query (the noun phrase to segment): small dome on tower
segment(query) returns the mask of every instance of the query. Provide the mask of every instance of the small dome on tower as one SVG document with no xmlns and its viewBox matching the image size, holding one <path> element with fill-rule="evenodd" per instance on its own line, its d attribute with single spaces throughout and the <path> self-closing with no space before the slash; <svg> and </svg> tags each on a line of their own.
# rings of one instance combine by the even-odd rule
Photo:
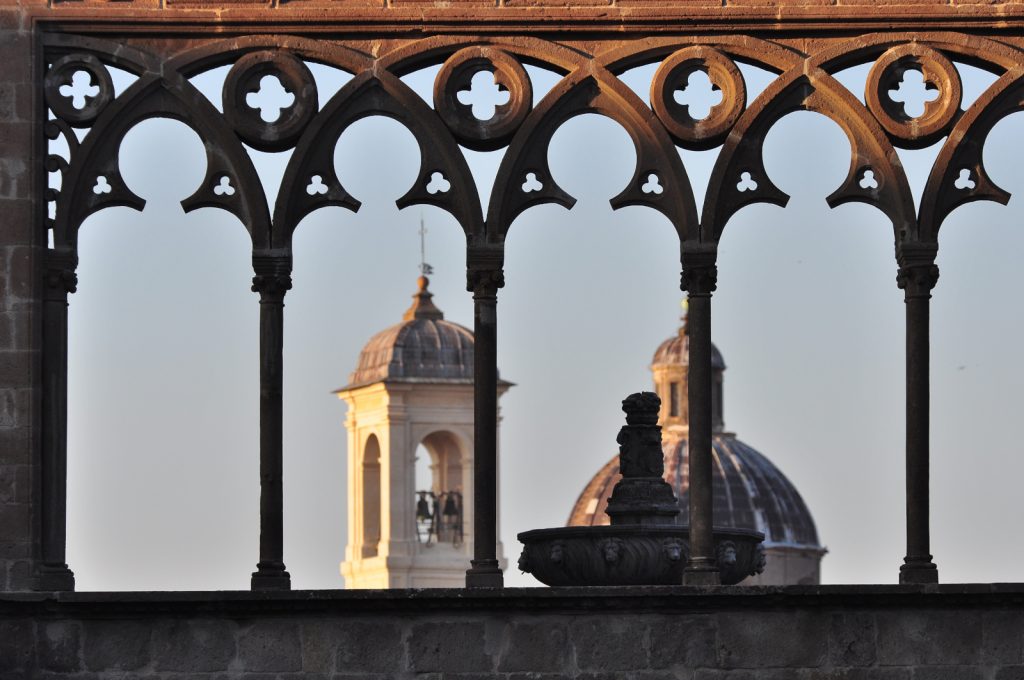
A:
<svg viewBox="0 0 1024 680">
<path fill-rule="evenodd" d="M 663 366 L 688 366 L 688 341 L 687 328 L 685 320 L 677 334 L 663 341 L 657 349 L 652 360 L 652 368 Z M 725 370 L 726 366 L 722 355 L 718 348 L 712 344 L 712 370 Z"/>
<path fill-rule="evenodd" d="M 429 281 L 424 275 L 418 278 L 418 291 L 413 296 L 413 303 L 403 316 L 403 321 L 374 335 L 361 351 L 355 371 L 351 374 L 346 389 L 381 381 L 438 382 L 473 382 L 474 338 L 472 331 L 458 324 L 445 320 L 442 312 L 432 301 L 433 294 L 428 291 Z"/>
</svg>

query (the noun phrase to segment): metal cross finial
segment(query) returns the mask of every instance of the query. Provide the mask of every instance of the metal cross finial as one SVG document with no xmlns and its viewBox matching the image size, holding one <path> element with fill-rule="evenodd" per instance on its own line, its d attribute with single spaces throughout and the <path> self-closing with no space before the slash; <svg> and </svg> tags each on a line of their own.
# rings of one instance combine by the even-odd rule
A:
<svg viewBox="0 0 1024 680">
<path fill-rule="evenodd" d="M 427 232 L 422 215 L 420 216 L 420 227 L 419 232 L 421 239 L 421 263 L 420 268 L 422 277 L 433 274 L 433 270 L 431 265 L 427 264 L 425 258 L 425 236 Z"/>
</svg>

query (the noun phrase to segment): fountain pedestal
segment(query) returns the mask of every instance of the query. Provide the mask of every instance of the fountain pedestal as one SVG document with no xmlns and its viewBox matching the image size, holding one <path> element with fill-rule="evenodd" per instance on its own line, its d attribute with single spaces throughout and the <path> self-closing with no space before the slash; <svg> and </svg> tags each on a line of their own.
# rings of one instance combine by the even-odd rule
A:
<svg viewBox="0 0 1024 680">
<path fill-rule="evenodd" d="M 657 422 L 661 401 L 654 393 L 642 392 L 628 396 L 623 402 L 627 422 L 618 435 L 621 480 L 616 484 L 606 510 L 611 526 L 565 527 L 528 531 L 517 535 L 524 546 L 518 567 L 548 585 L 561 586 L 654 585 L 680 585 L 689 554 L 688 527 L 677 523 L 679 511 L 677 499 L 670 485 L 664 481 L 664 456 L 661 446 L 661 429 Z M 764 570 L 763 534 L 748 530 L 717 528 L 713 531 L 722 584 L 731 585 Z"/>
</svg>

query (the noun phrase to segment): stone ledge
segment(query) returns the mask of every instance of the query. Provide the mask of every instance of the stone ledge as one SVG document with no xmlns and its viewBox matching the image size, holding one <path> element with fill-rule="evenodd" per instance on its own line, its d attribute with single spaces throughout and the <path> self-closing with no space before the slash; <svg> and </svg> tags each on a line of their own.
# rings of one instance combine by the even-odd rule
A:
<svg viewBox="0 0 1024 680">
<path fill-rule="evenodd" d="M 614 30 L 621 33 L 768 32 L 795 30 L 827 34 L 839 31 L 982 29 L 1013 31 L 1024 24 L 1024 2 L 977 4 L 920 3 L 902 0 L 879 7 L 872 2 L 828 4 L 795 4 L 759 1 L 739 4 L 695 3 L 682 0 L 626 0 L 621 4 L 601 4 L 564 0 L 553 5 L 547 0 L 533 0 L 524 6 L 518 2 L 497 6 L 487 2 L 394 2 L 389 6 L 359 2 L 309 0 L 272 6 L 266 3 L 233 3 L 211 8 L 194 4 L 160 6 L 151 2 L 67 2 L 26 10 L 27 24 L 40 24 L 62 29 L 96 33 L 209 32 L 227 33 L 271 29 L 303 33 L 333 33 L 340 30 L 385 32 L 412 36 L 451 32 L 480 32 L 557 33 Z"/>
<path fill-rule="evenodd" d="M 456 611 L 475 612 L 567 612 L 586 611 L 664 613 L 710 612 L 744 610 L 809 610 L 827 608 L 869 608 L 875 610 L 913 608 L 995 608 L 1024 606 L 1024 583 L 1000 584 L 880 585 L 720 587 L 636 587 L 464 589 L 310 590 L 253 593 L 248 591 L 170 592 L 0 593 L 0 616 L 143 616 L 166 615 L 241 616 L 249 614 L 395 613 Z"/>
</svg>

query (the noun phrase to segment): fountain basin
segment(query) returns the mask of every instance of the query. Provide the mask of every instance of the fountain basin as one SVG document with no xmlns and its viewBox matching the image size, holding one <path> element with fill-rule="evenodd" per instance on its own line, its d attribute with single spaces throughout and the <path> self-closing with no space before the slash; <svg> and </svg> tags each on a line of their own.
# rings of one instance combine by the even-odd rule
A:
<svg viewBox="0 0 1024 680">
<path fill-rule="evenodd" d="M 562 527 L 527 531 L 519 534 L 518 539 L 524 545 L 519 561 L 519 570 L 531 574 L 545 585 L 553 586 L 681 585 L 683 581 L 683 572 L 689 553 L 688 527 L 680 525 L 655 525 L 622 524 L 605 526 Z M 729 528 L 714 528 L 713 534 L 723 585 L 733 585 L 764 570 L 765 554 L 761 544 L 765 535 L 755 531 Z"/>
</svg>

